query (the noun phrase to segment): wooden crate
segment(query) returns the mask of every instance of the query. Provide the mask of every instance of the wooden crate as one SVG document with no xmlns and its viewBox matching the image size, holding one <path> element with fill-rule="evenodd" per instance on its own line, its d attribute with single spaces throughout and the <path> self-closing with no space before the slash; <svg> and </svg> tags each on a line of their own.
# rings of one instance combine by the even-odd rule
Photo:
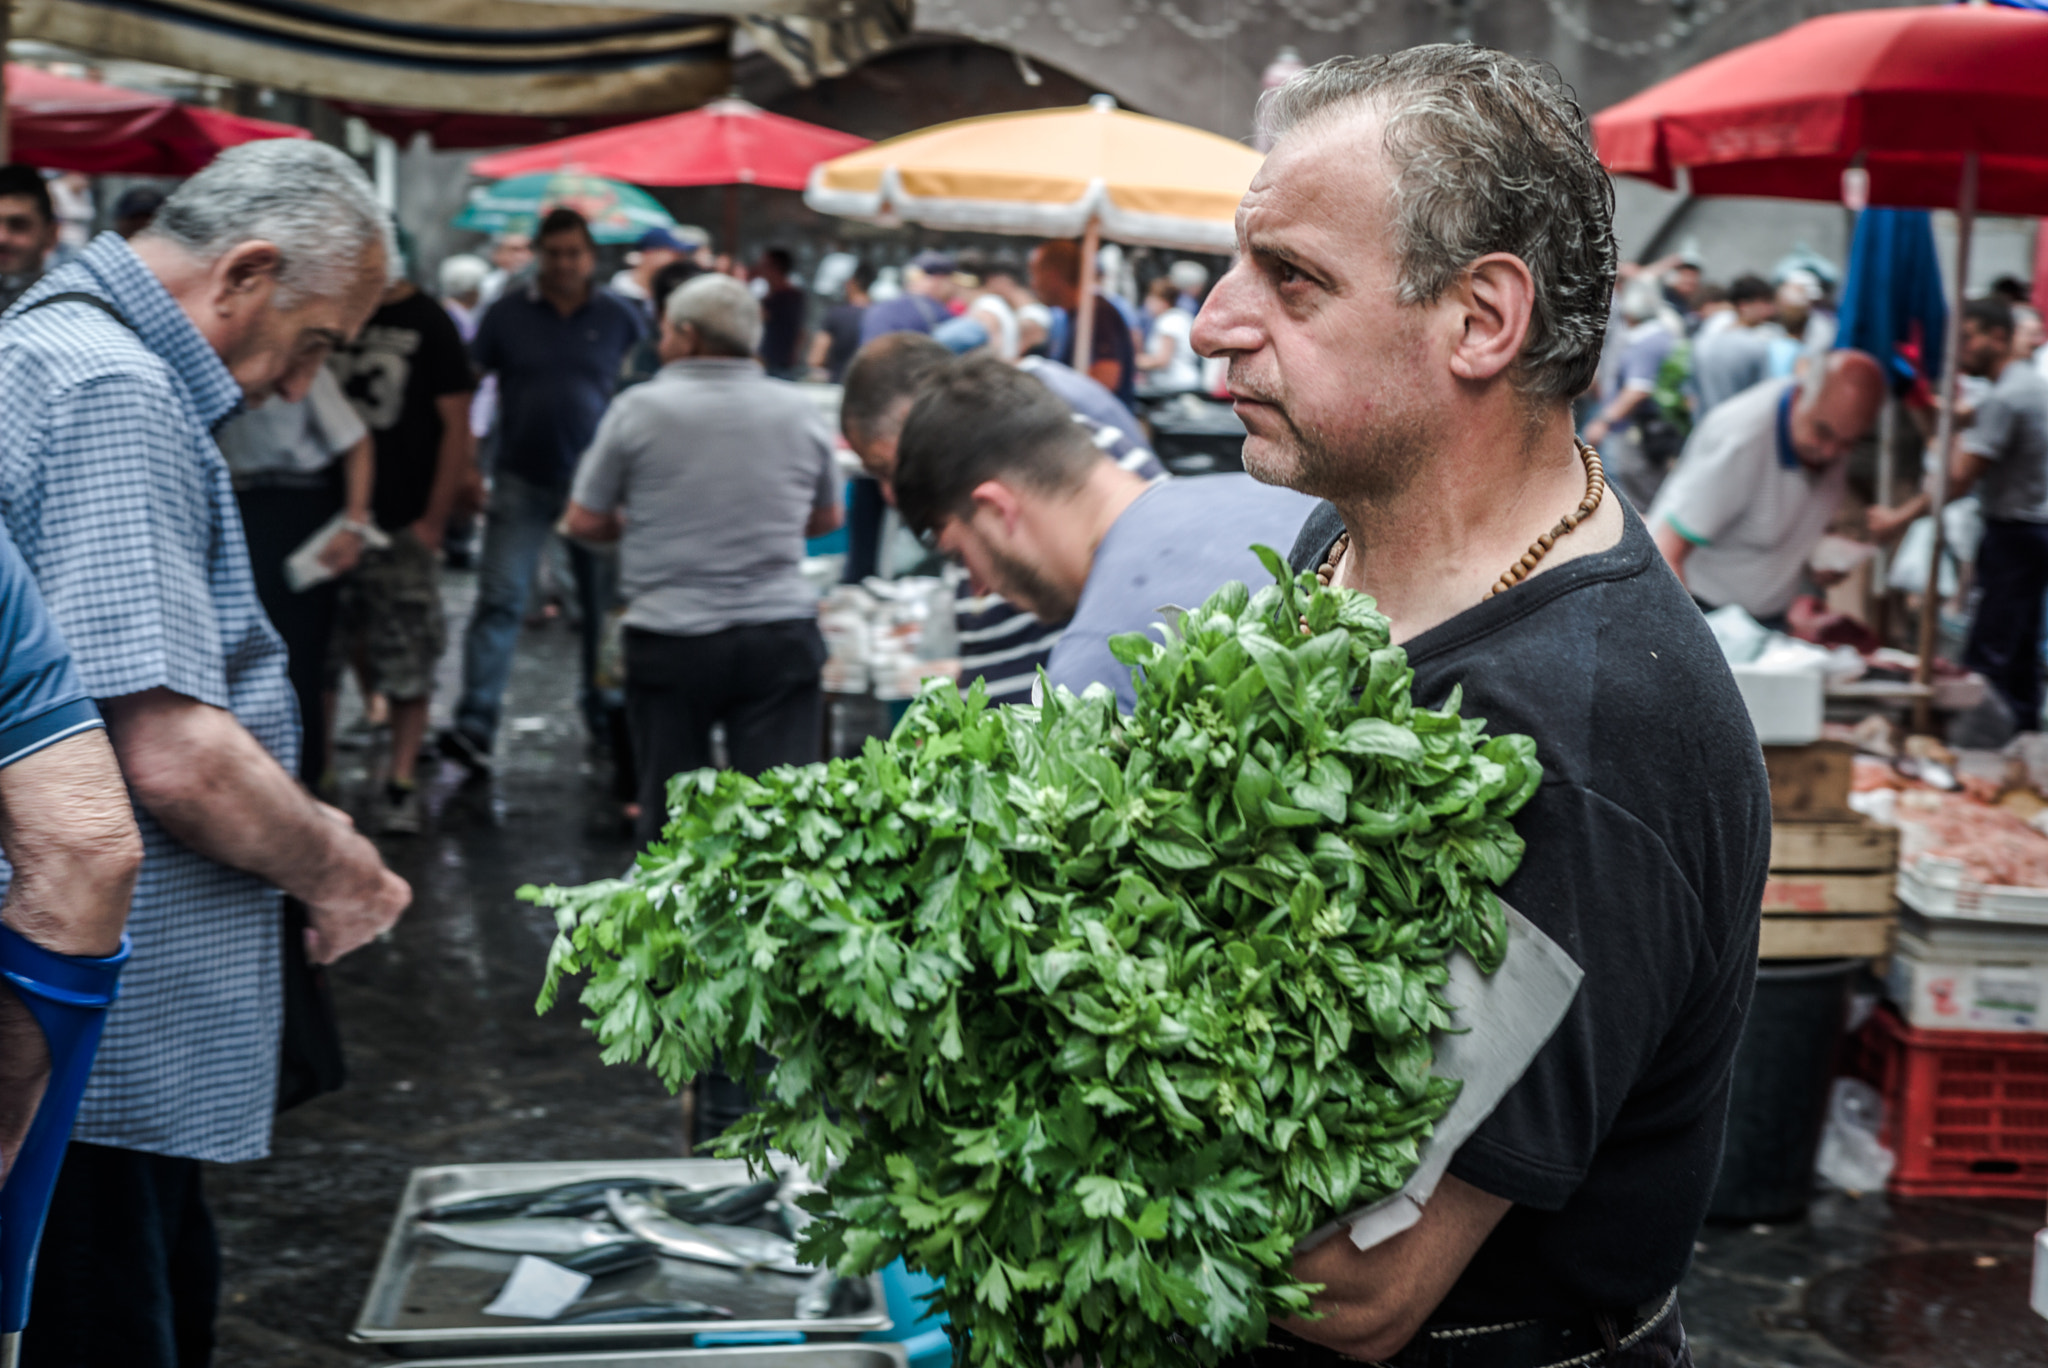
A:
<svg viewBox="0 0 2048 1368">
<path fill-rule="evenodd" d="M 1851 813 L 1843 820 L 1774 821 L 1769 878 L 1765 886 L 1759 953 L 1762 958 L 1880 957 L 1889 954 L 1896 917 L 1897 831 Z M 1830 803 L 1825 772 L 1834 760 L 1807 756 L 1796 768 L 1811 781 L 1800 795 L 1808 810 Z"/>
<path fill-rule="evenodd" d="M 1763 746 L 1775 821 L 1857 822 L 1858 816 L 1847 806 L 1853 774 L 1854 747 L 1842 742 L 1823 741 L 1804 746 Z"/>
</svg>

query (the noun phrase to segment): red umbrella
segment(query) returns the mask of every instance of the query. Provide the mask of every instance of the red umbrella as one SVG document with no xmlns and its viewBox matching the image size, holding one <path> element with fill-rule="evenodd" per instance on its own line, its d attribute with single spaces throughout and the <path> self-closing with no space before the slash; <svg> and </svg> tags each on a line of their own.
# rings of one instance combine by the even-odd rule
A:
<svg viewBox="0 0 2048 1368">
<path fill-rule="evenodd" d="M 14 160 L 44 168 L 100 174 L 188 175 L 207 165 L 223 148 L 258 139 L 311 136 L 305 129 L 181 104 L 169 98 L 59 76 L 27 65 L 9 64 L 5 68 L 5 96 Z"/>
<path fill-rule="evenodd" d="M 470 165 L 477 176 L 496 180 L 522 174 L 568 170 L 645 186 L 727 186 L 724 239 L 727 250 L 737 250 L 738 201 L 733 187 L 748 185 L 803 190 L 813 166 L 868 145 L 869 140 L 765 111 L 741 98 L 725 98 L 690 111 L 565 138 L 479 159 Z"/>
<path fill-rule="evenodd" d="M 1973 221 L 1980 209 L 2013 214 L 2048 213 L 2048 14 L 1979 3 L 1841 13 L 1812 20 L 1707 61 L 1595 116 L 1591 128 L 1607 169 L 1672 185 L 1681 166 L 1694 193 L 1832 200 L 1845 197 L 1845 172 L 1858 167 L 1867 177 L 1868 204 L 1958 210 L 1957 281 L 1966 283 Z M 1917 683 L 1926 685 L 1931 671 L 1947 456 L 1952 435 L 1961 309 L 1950 309 L 1933 490 L 1935 540 L 1921 618 Z M 1916 703 L 1916 725 L 1926 727 L 1925 698 Z"/>
<path fill-rule="evenodd" d="M 699 109 L 575 136 L 478 159 L 470 169 L 488 180 L 524 174 L 568 170 L 646 186 L 756 185 L 802 190 L 814 165 L 868 145 L 867 139 L 774 114 L 737 98 L 717 100 Z"/>
<path fill-rule="evenodd" d="M 1963 161 L 1972 152 L 1980 162 L 1978 208 L 1987 212 L 2035 214 L 2048 210 L 2048 15 L 1976 4 L 1850 12 L 1816 18 L 1690 69 L 1598 114 L 1591 123 L 1601 158 L 1611 171 L 1674 185 L 1676 168 L 1685 167 L 1693 193 L 1833 201 L 1841 196 L 1843 170 L 1859 163 L 1869 174 L 1869 203 L 1900 207 L 1958 207 Z"/>
</svg>

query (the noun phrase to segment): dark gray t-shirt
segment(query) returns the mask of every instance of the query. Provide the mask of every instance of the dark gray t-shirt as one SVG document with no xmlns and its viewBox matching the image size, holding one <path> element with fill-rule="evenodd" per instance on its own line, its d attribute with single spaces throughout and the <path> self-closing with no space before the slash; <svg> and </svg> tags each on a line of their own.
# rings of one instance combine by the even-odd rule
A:
<svg viewBox="0 0 2048 1368">
<path fill-rule="evenodd" d="M 1979 404 L 1973 424 L 1960 436 L 1962 449 L 1992 462 L 1975 487 L 1985 517 L 1992 520 L 2048 523 L 2048 382 L 2028 360 L 2016 359 L 2009 361 L 1984 400 Z"/>
<path fill-rule="evenodd" d="M 648 381 L 614 399 L 577 471 L 571 498 L 596 513 L 625 510 L 620 569 L 628 626 L 669 635 L 701 635 L 743 625 L 812 617 L 817 596 L 800 574 L 809 514 L 838 505 L 840 483 L 833 463 L 831 438 L 815 408 L 793 384 L 768 378 L 753 360 L 703 358 L 671 362 Z"/>
<path fill-rule="evenodd" d="M 1162 619 L 1160 607 L 1195 608 L 1228 581 L 1242 581 L 1255 591 L 1272 579 L 1249 547 L 1260 543 L 1284 554 L 1318 501 L 1292 490 L 1261 484 L 1248 475 L 1233 473 L 1161 481 L 1151 486 L 1116 519 L 1098 547 L 1076 611 L 1046 663 L 1048 681 L 1078 693 L 1097 681 L 1113 686 L 1123 712 L 1135 708 L 1135 694 L 1129 670 L 1112 656 L 1107 642 L 1112 635 L 1149 630 Z"/>
</svg>

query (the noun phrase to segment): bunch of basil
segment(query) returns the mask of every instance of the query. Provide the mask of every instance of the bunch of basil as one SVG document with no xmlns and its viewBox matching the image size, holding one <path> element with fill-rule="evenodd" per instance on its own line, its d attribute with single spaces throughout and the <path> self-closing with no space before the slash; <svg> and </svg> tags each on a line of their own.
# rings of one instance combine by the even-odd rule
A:
<svg viewBox="0 0 2048 1368">
<path fill-rule="evenodd" d="M 853 1273 L 902 1257 L 945 1281 L 939 1300 L 973 1363 L 1205 1364 L 1263 1339 L 1268 1317 L 1306 1309 L 1310 1290 L 1290 1275 L 1290 1249 L 1311 1227 L 1399 1188 L 1458 1084 L 1430 1076 L 1429 1031 L 1449 1021 L 1440 993 L 1455 946 L 1491 970 L 1504 952 L 1504 918 L 1492 888 L 1516 868 L 1522 845 L 1508 822 L 1540 782 L 1532 742 L 1412 701 L 1412 672 L 1369 598 L 1297 578 L 1261 548 L 1279 582 L 1254 594 L 1229 584 L 1159 641 L 1125 635 L 1112 648 L 1142 674 L 1128 719 L 1101 690 L 997 709 L 941 683 L 926 688 L 887 742 L 871 741 L 857 758 L 746 777 L 703 770 L 672 782 L 670 825 L 627 879 L 521 893 L 559 911 L 543 1010 L 565 975 L 577 973 L 608 1063 L 643 1057 L 673 1087 L 713 1062 L 775 1056 L 760 1107 L 723 1142 L 732 1154 L 779 1148 L 830 1174 L 804 1252 Z"/>
</svg>

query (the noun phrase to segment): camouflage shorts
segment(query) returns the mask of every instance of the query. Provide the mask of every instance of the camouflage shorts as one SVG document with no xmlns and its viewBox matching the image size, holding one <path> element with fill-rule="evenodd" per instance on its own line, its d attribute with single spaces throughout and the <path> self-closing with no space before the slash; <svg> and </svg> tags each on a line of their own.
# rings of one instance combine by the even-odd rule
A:
<svg viewBox="0 0 2048 1368">
<path fill-rule="evenodd" d="M 423 547 L 407 529 L 391 534 L 391 544 L 386 550 L 366 550 L 354 572 L 345 579 L 341 593 L 336 646 L 329 659 L 336 672 L 351 661 L 360 665 L 367 688 L 394 700 L 407 701 L 431 697 L 437 666 L 448 641 L 440 593 L 439 555 Z"/>
</svg>

